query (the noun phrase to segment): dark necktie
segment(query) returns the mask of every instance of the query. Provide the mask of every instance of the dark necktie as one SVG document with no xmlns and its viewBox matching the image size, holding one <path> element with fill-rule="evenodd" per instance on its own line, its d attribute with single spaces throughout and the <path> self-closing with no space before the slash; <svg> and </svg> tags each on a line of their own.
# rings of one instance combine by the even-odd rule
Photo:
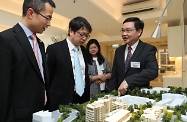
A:
<svg viewBox="0 0 187 122">
<path fill-rule="evenodd" d="M 125 65 L 125 72 L 127 69 L 127 67 L 132 55 L 131 51 L 132 49 L 129 45 L 128 49 L 127 58 L 126 56 Z"/>
</svg>

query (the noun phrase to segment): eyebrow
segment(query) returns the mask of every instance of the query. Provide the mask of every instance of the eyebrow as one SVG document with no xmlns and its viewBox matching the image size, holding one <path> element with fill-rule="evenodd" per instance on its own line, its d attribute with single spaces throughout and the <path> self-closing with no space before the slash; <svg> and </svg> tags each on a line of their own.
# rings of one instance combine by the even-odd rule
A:
<svg viewBox="0 0 187 122">
<path fill-rule="evenodd" d="M 46 17 L 52 18 L 52 16 L 50 15 L 46 15 Z"/>
<path fill-rule="evenodd" d="M 134 29 L 132 28 L 120 28 L 123 29 Z"/>
</svg>

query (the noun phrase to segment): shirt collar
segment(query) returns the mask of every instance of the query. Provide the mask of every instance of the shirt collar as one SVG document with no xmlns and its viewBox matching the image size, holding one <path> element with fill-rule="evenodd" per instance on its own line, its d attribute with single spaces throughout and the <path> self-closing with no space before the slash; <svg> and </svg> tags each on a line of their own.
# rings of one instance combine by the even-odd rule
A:
<svg viewBox="0 0 187 122">
<path fill-rule="evenodd" d="M 135 50 L 139 42 L 139 39 L 136 43 L 131 46 L 133 52 Z M 128 43 L 126 48 L 128 49 L 129 46 Z"/>
<path fill-rule="evenodd" d="M 73 45 L 73 43 L 67 38 L 66 38 L 70 52 L 71 50 L 72 52 L 75 47 L 75 45 Z M 80 48 L 80 46 L 76 46 L 78 47 L 79 50 Z"/>
<path fill-rule="evenodd" d="M 18 24 L 21 26 L 25 33 L 28 38 L 30 36 L 34 33 L 30 31 L 25 25 L 20 22 Z"/>
</svg>

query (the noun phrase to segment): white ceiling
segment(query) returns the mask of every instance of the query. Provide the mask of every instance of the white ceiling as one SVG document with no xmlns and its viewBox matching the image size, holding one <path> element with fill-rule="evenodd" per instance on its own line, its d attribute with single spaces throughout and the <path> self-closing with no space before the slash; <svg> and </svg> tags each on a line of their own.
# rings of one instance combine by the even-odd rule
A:
<svg viewBox="0 0 187 122">
<path fill-rule="evenodd" d="M 144 2 L 147 0 L 53 0 L 56 4 L 56 8 L 54 11 L 53 18 L 51 22 L 51 27 L 46 30 L 41 36 L 41 38 L 43 38 L 49 41 L 51 41 L 52 36 L 56 37 L 60 35 L 60 37 L 64 38 L 67 33 L 68 25 L 69 21 L 73 18 L 77 16 L 82 16 L 86 18 L 91 24 L 93 28 L 93 31 L 91 35 L 91 38 L 96 38 L 101 42 L 107 42 L 108 45 L 110 41 L 111 42 L 116 41 L 121 41 L 121 39 L 119 31 L 122 25 L 122 23 L 127 17 L 132 16 L 136 16 L 143 20 L 145 23 L 145 28 L 142 37 L 143 38 L 152 40 L 151 35 L 155 28 L 157 23 L 154 21 L 159 20 L 163 7 L 165 6 L 166 0 L 156 0 L 160 2 L 161 8 L 160 10 L 146 13 L 131 15 L 125 16 L 121 14 L 121 9 L 123 5 L 129 4 L 133 4 L 139 2 Z M 8 28 L 13 26 L 14 25 L 20 20 L 22 11 L 22 6 L 23 0 L 1 0 L 0 9 L 0 14 L 1 18 L 0 23 L 0 31 L 1 31 Z M 164 16 L 162 27 L 162 35 L 164 38 L 167 34 L 167 20 L 166 15 Z M 51 43 L 53 42 L 47 42 L 49 43 L 47 44 Z"/>
</svg>

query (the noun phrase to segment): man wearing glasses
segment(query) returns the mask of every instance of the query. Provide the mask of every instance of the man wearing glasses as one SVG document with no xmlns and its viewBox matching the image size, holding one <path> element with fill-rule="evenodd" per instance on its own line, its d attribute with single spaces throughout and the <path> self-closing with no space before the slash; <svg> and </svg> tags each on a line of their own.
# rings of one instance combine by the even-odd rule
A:
<svg viewBox="0 0 187 122">
<path fill-rule="evenodd" d="M 47 63 L 46 61 L 43 42 L 38 38 L 36 37 L 36 33 L 43 33 L 48 26 L 50 26 L 50 21 L 52 17 L 53 9 L 55 7 L 55 3 L 51 0 L 24 0 L 22 11 L 22 16 L 21 21 L 12 28 L 4 31 L 0 33 L 0 58 L 1 56 L 0 65 L 0 99 L 1 97 L 0 104 L 0 122 L 32 122 L 32 115 L 33 113 L 44 109 L 47 100 L 45 84 L 47 83 L 47 73 L 46 69 Z"/>
<path fill-rule="evenodd" d="M 81 45 L 85 43 L 85 41 L 91 36 L 89 35 L 92 31 L 92 28 L 88 21 L 85 18 L 81 17 L 76 17 L 70 21 L 69 26 L 68 33 L 68 37 L 62 41 L 59 42 L 48 46 L 47 51 L 47 60 L 49 71 L 49 82 L 50 90 L 49 97 L 50 107 L 50 111 L 53 111 L 58 109 L 60 104 L 67 105 L 65 104 L 74 103 L 83 103 L 90 100 L 90 82 L 88 74 L 88 68 L 87 64 L 88 60 L 88 53 L 84 47 Z"/>
<path fill-rule="evenodd" d="M 156 55 L 155 56 L 157 50 L 156 47 L 143 42 L 139 39 L 143 32 L 144 24 L 139 18 L 135 17 L 130 17 L 132 18 L 128 18 L 124 21 L 120 32 L 123 40 L 125 44 L 116 49 L 114 59 L 112 73 L 112 77 L 110 81 L 106 83 L 110 91 L 117 88 L 118 92 L 118 96 L 120 96 L 126 94 L 128 88 L 132 89 L 136 87 L 142 88 L 143 87 L 147 87 L 149 86 L 149 82 L 154 79 L 158 76 L 158 66 L 157 62 Z"/>
</svg>

